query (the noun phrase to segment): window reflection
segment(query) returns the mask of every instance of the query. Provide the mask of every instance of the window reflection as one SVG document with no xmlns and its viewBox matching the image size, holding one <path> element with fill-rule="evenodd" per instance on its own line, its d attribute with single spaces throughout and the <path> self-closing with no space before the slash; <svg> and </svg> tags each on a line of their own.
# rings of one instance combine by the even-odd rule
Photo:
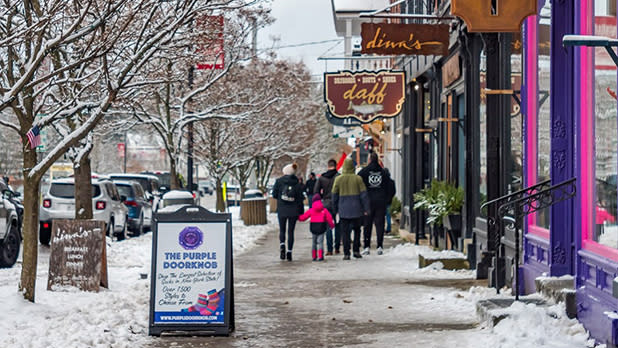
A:
<svg viewBox="0 0 618 348">
<path fill-rule="evenodd" d="M 550 157 L 551 138 L 550 113 L 550 72 L 551 68 L 550 51 L 551 2 L 547 0 L 538 17 L 540 22 L 537 29 L 538 37 L 538 120 L 537 147 L 538 151 L 537 160 L 537 178 L 536 183 L 544 181 L 550 178 L 550 168 L 551 164 Z M 547 229 L 549 229 L 549 213 L 550 209 L 546 208 L 537 212 L 536 221 L 537 226 Z"/>
<path fill-rule="evenodd" d="M 617 200 L 617 152 L 618 146 L 616 84 L 617 79 L 616 66 L 603 48 L 596 48 L 595 53 L 595 176 L 596 189 L 595 226 L 592 239 L 602 244 L 614 248 L 618 248 L 618 227 L 616 219 L 618 213 Z M 607 15 L 607 9 L 597 8 L 595 19 L 595 35 L 611 37 L 616 37 L 616 17 Z"/>
</svg>

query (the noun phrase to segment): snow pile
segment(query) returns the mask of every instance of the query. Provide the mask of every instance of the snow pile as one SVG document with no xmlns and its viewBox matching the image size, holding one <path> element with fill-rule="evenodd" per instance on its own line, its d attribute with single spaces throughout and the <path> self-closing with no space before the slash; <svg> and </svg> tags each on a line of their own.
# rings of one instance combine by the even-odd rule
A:
<svg viewBox="0 0 618 348">
<path fill-rule="evenodd" d="M 466 256 L 462 253 L 458 251 L 450 250 L 446 250 L 436 251 L 431 250 L 427 251 L 423 251 L 419 254 L 421 255 L 426 259 L 432 260 L 439 259 L 466 259 Z"/>
<path fill-rule="evenodd" d="M 46 291 L 49 265 L 49 248 L 40 247 L 36 289 L 36 303 L 26 302 L 17 290 L 21 269 L 21 261 L 12 268 L 0 270 L 0 347 L 61 347 L 65 348 L 92 347 L 111 347 L 118 348 L 147 346 L 152 340 L 148 335 L 150 283 L 149 277 L 143 278 L 144 274 L 150 275 L 152 232 L 136 238 L 132 238 L 121 242 L 107 241 L 107 253 L 109 289 L 102 288 L 99 293 L 82 292 L 72 288 L 65 291 Z M 233 243 L 234 255 L 238 255 L 253 246 L 266 232 L 276 230 L 273 217 L 269 215 L 269 224 L 262 226 L 244 226 L 238 218 L 238 212 L 233 211 Z M 239 286 L 252 286 L 244 283 Z"/>
<path fill-rule="evenodd" d="M 516 301 L 512 306 L 503 310 L 509 316 L 497 324 L 490 333 L 492 343 L 488 346 L 500 348 L 513 347 L 542 347 L 579 348 L 588 346 L 589 340 L 588 334 L 582 325 L 575 319 L 566 318 L 564 304 L 556 305 L 545 308 Z"/>
</svg>

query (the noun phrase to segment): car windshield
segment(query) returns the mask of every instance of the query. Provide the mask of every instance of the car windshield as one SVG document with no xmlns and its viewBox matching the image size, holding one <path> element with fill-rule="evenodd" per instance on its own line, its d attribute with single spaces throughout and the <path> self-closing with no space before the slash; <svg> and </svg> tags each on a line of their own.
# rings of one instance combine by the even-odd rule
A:
<svg viewBox="0 0 618 348">
<path fill-rule="evenodd" d="M 134 196 L 133 191 L 131 186 L 125 185 L 116 185 L 118 191 L 121 196 L 124 196 L 128 198 L 133 198 Z"/>
<path fill-rule="evenodd" d="M 146 178 L 136 177 L 124 176 L 120 177 L 112 176 L 112 179 L 127 181 L 134 181 L 140 184 L 144 190 L 144 191 L 148 192 L 152 192 L 151 188 L 150 187 L 150 181 Z"/>
<path fill-rule="evenodd" d="M 74 184 L 70 183 L 52 183 L 49 191 L 50 195 L 57 197 L 64 198 L 74 198 L 75 191 Z M 91 185 L 92 191 L 92 197 L 98 197 L 101 193 L 100 189 L 98 185 Z"/>
</svg>

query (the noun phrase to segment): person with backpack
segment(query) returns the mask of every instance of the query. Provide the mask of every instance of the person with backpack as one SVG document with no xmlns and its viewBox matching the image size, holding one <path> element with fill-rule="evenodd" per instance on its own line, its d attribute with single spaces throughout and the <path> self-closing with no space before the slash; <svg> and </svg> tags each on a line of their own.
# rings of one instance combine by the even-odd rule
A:
<svg viewBox="0 0 618 348">
<path fill-rule="evenodd" d="M 310 230 L 312 234 L 312 257 L 313 261 L 324 261 L 324 235 L 329 225 L 331 229 L 335 227 L 332 215 L 330 213 L 323 205 L 319 194 L 315 194 L 312 198 L 313 203 L 310 209 L 299 217 L 299 221 L 304 221 L 310 218 Z"/>
<path fill-rule="evenodd" d="M 385 224 L 385 219 L 388 195 L 387 188 L 387 177 L 384 169 L 381 167 L 377 153 L 373 152 L 370 155 L 370 163 L 358 173 L 362 179 L 367 188 L 370 205 L 370 214 L 365 218 L 364 233 L 364 246 L 363 255 L 368 255 L 370 250 L 372 227 L 375 223 L 377 239 L 377 254 L 382 256 L 383 250 L 383 243 Z"/>
<path fill-rule="evenodd" d="M 337 170 L 337 162 L 333 159 L 329 159 L 327 163 L 327 171 L 323 173 L 317 180 L 314 187 L 313 192 L 321 196 L 323 205 L 335 219 L 335 209 L 332 200 L 332 193 L 331 193 L 334 181 L 339 174 Z M 339 224 L 335 222 L 335 227 L 327 229 L 326 234 L 326 241 L 327 251 L 326 255 L 333 255 L 333 249 L 336 255 L 340 253 L 341 237 Z"/>
<path fill-rule="evenodd" d="M 356 258 L 362 258 L 360 252 L 360 231 L 361 217 L 368 214 L 369 208 L 369 202 L 366 188 L 361 177 L 355 174 L 353 161 L 350 159 L 345 159 L 343 166 L 343 173 L 335 178 L 332 189 L 332 199 L 336 212 L 340 217 L 341 233 L 343 241 L 344 253 L 344 260 L 350 260 L 350 236 L 351 230 L 354 230 L 353 255 Z"/>
<path fill-rule="evenodd" d="M 277 210 L 280 232 L 279 236 L 280 244 L 280 259 L 285 260 L 292 261 L 292 253 L 294 241 L 294 229 L 299 216 L 303 213 L 304 209 L 303 200 L 304 202 L 303 190 L 296 174 L 298 167 L 296 163 L 286 165 L 283 169 L 283 176 L 277 179 L 273 187 L 272 197 L 277 199 Z M 287 226 L 287 252 L 286 249 L 286 224 Z"/>
</svg>

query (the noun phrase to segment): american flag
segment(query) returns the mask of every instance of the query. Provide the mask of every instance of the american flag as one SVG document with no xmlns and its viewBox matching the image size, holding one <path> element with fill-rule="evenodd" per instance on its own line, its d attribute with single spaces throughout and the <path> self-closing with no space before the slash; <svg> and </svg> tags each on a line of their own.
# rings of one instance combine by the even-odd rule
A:
<svg viewBox="0 0 618 348">
<path fill-rule="evenodd" d="M 30 129 L 27 133 L 26 135 L 29 141 L 31 149 L 32 149 L 40 145 L 41 145 L 41 140 L 39 127 L 35 125 L 35 126 Z"/>
</svg>

